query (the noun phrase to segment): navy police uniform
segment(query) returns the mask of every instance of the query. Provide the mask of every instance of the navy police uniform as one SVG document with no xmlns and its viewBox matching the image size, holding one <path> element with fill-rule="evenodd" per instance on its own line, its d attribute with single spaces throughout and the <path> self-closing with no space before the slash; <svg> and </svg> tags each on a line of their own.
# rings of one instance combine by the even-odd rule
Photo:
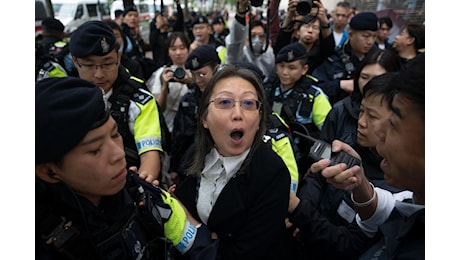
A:
<svg viewBox="0 0 460 260">
<path fill-rule="evenodd" d="M 150 151 L 163 151 L 162 133 L 161 120 L 161 114 L 154 96 L 150 93 L 142 80 L 133 76 L 120 64 L 117 78 L 110 91 L 105 93 L 105 97 L 109 102 L 111 113 L 117 123 L 119 131 L 123 138 L 128 166 L 135 166 L 139 167 L 140 163 L 139 156 L 143 153 Z M 105 23 L 101 21 L 91 21 L 82 25 L 73 33 L 70 45 L 70 51 L 72 55 L 78 58 L 83 58 L 93 55 L 102 56 L 114 50 L 117 45 L 116 39 L 112 29 Z"/>
<path fill-rule="evenodd" d="M 172 133 L 172 147 L 170 162 L 170 172 L 176 172 L 183 177 L 185 167 L 183 158 L 187 151 L 192 146 L 196 134 L 197 124 L 197 111 L 202 92 L 198 86 L 194 83 L 189 85 L 190 91 L 185 94 L 181 99 L 178 110 L 174 119 L 174 125 Z M 209 65 L 211 66 L 220 64 L 220 60 L 215 49 L 212 45 L 201 45 L 191 52 L 188 56 L 185 64 L 185 68 L 192 71 L 195 71 Z"/>
<path fill-rule="evenodd" d="M 347 39 L 341 48 L 337 49 L 334 54 L 329 57 L 318 67 L 312 72 L 312 75 L 319 80 L 318 85 L 328 96 L 331 104 L 335 104 L 338 101 L 351 94 L 346 92 L 340 88 L 340 80 L 344 80 L 353 79 L 355 71 L 360 65 L 364 57 L 357 57 L 354 53 L 349 39 Z M 368 12 L 364 13 L 360 13 L 352 18 L 350 22 L 350 27 L 354 30 L 364 30 L 377 31 L 378 27 L 378 21 L 377 16 L 373 13 Z M 369 52 L 379 49 L 374 44 Z"/>
<path fill-rule="evenodd" d="M 35 60 L 35 77 L 36 81 L 49 77 L 66 77 L 68 74 L 64 64 L 64 58 L 68 51 L 68 42 L 61 39 L 64 29 L 64 25 L 59 20 L 52 17 L 48 17 L 42 20 L 42 26 L 45 34 L 36 39 Z"/>
<path fill-rule="evenodd" d="M 211 235 L 206 226 L 194 226 L 187 220 L 185 212 L 179 202 L 168 193 L 140 179 L 138 175 L 132 172 L 128 172 L 125 185 L 112 194 L 102 196 L 99 205 L 90 202 L 85 195 L 73 189 L 73 185 L 60 178 L 55 178 L 57 182 L 52 182 L 40 175 L 36 175 L 35 180 L 36 215 L 35 220 L 35 237 L 36 259 L 42 259 L 177 259 L 180 253 L 189 255 L 193 259 L 212 259 L 196 256 L 202 253 L 204 247 L 212 246 Z M 101 89 L 85 80 L 73 77 L 49 78 L 36 83 L 35 132 L 35 163 L 39 166 L 49 163 L 59 164 L 68 153 L 77 146 L 89 131 L 100 127 L 106 123 L 110 115 Z M 49 171 L 48 175 L 52 178 L 53 172 Z M 204 254 L 210 252 L 205 250 Z"/>
</svg>

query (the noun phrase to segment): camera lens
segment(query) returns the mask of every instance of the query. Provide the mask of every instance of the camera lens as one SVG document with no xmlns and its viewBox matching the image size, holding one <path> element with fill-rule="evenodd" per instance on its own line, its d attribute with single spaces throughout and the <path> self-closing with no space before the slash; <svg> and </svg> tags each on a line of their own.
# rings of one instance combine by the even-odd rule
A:
<svg viewBox="0 0 460 260">
<path fill-rule="evenodd" d="M 296 8 L 297 13 L 300 15 L 306 15 L 310 13 L 312 6 L 312 0 L 300 0 L 297 5 Z"/>
<path fill-rule="evenodd" d="M 173 74 L 175 78 L 179 79 L 183 79 L 185 76 L 185 70 L 183 68 L 179 67 L 174 71 L 174 74 Z"/>
</svg>

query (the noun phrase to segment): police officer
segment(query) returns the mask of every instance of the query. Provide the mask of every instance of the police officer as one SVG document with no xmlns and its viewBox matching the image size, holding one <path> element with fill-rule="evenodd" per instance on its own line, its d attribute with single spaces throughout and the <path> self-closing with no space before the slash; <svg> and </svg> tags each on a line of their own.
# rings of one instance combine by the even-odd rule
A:
<svg viewBox="0 0 460 260">
<path fill-rule="evenodd" d="M 288 125 L 301 124 L 308 130 L 310 135 L 318 135 L 326 117 L 331 108 L 328 98 L 321 89 L 313 84 L 316 81 L 306 74 L 308 70 L 308 58 L 306 48 L 301 44 L 296 42 L 285 46 L 280 51 L 276 56 L 276 75 L 272 75 L 272 77 L 265 85 L 269 102 L 273 111 L 278 113 L 284 119 Z"/>
<path fill-rule="evenodd" d="M 311 74 L 319 80 L 318 85 L 327 94 L 332 105 L 347 96 L 353 91 L 353 76 L 355 71 L 359 66 L 364 58 L 368 53 L 378 49 L 374 44 L 376 37 L 376 33 L 378 29 L 378 18 L 374 13 L 368 12 L 363 12 L 353 16 L 349 24 L 349 37 L 342 46 L 333 55 L 329 57 L 318 67 Z"/>
<path fill-rule="evenodd" d="M 175 183 L 179 183 L 184 176 L 184 167 L 182 159 L 191 145 L 193 144 L 197 127 L 197 108 L 201 95 L 214 72 L 221 62 L 215 49 L 212 45 L 207 44 L 199 46 L 189 54 L 185 63 L 185 68 L 189 70 L 192 74 L 194 83 L 189 85 L 190 91 L 185 94 L 181 99 L 174 121 L 174 125 L 172 133 L 172 148 L 170 162 L 170 170 L 171 178 Z"/>
<path fill-rule="evenodd" d="M 147 89 L 143 81 L 131 75 L 120 63 L 122 53 L 113 31 L 104 21 L 89 21 L 80 26 L 72 35 L 70 43 L 70 51 L 73 62 L 78 70 L 79 77 L 96 85 L 104 90 L 104 96 L 108 101 L 112 115 L 117 122 L 118 130 L 122 136 L 125 149 L 128 167 L 135 166 L 139 168 L 139 172 L 142 177 L 148 176 L 149 181 L 161 178 L 160 174 L 161 164 L 160 155 L 162 151 L 162 130 L 160 124 L 160 114 L 155 98 Z"/>
<path fill-rule="evenodd" d="M 199 46 L 208 44 L 214 46 L 222 63 L 225 63 L 225 57 L 226 49 L 225 44 L 221 42 L 216 40 L 216 39 L 213 35 L 212 28 L 207 17 L 200 14 L 193 19 L 191 26 L 192 26 L 193 42 L 191 43 L 190 50 L 192 51 Z"/>
<path fill-rule="evenodd" d="M 325 119 L 331 108 L 328 98 L 320 88 L 314 85 L 315 81 L 311 76 L 307 75 L 308 67 L 308 55 L 304 46 L 298 42 L 294 42 L 283 47 L 276 56 L 275 60 L 276 64 L 276 73 L 264 84 L 271 109 L 282 118 L 291 130 L 291 135 L 296 130 L 315 137 L 318 137 Z M 304 158 L 308 154 L 311 143 L 298 137 L 294 140 L 300 153 L 296 156 L 300 173 L 305 173 L 309 166 Z"/>
<path fill-rule="evenodd" d="M 64 26 L 61 21 L 52 17 L 48 17 L 42 20 L 42 28 L 43 32 L 41 37 L 36 40 L 36 65 L 36 81 L 49 77 L 66 77 L 68 74 L 64 66 L 64 56 L 68 51 L 68 45 L 67 41 L 64 41 Z"/>
<path fill-rule="evenodd" d="M 166 192 L 140 179 L 138 175 L 126 169 L 122 138 L 117 131 L 117 124 L 107 109 L 102 89 L 84 80 L 73 77 L 43 79 L 36 84 L 35 113 L 35 196 L 36 200 L 35 235 L 36 254 L 37 259 L 171 259 L 172 255 L 188 251 L 193 254 L 193 246 L 199 245 L 200 239 L 195 239 L 198 231 L 206 237 L 211 237 L 206 227 L 199 228 L 198 222 L 186 216 L 186 213 L 179 203 Z"/>
</svg>

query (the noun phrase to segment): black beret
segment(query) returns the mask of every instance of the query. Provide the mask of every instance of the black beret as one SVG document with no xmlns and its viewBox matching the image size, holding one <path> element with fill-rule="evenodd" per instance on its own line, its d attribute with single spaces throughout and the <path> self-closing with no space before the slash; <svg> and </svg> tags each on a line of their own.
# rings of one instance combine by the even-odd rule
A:
<svg viewBox="0 0 460 260">
<path fill-rule="evenodd" d="M 377 31 L 379 27 L 378 24 L 378 19 L 375 13 L 369 12 L 361 12 L 352 17 L 352 18 L 349 24 L 351 29 L 358 30 L 364 30 Z"/>
<path fill-rule="evenodd" d="M 216 50 L 214 46 L 212 45 L 206 44 L 208 45 L 200 45 L 189 54 L 185 63 L 185 68 L 191 70 L 197 70 L 205 66 L 213 63 L 217 63 L 220 64 L 221 62 Z"/>
<path fill-rule="evenodd" d="M 61 21 L 52 17 L 47 17 L 42 20 L 42 27 L 46 30 L 53 30 L 62 32 L 64 29 L 65 28 Z"/>
<path fill-rule="evenodd" d="M 123 17 L 129 12 L 131 11 L 138 12 L 137 8 L 135 7 L 137 6 L 129 6 L 125 8 L 123 12 Z"/>
<path fill-rule="evenodd" d="M 212 22 L 212 25 L 217 24 L 225 24 L 225 22 L 222 16 L 218 16 L 214 18 Z"/>
<path fill-rule="evenodd" d="M 199 15 L 195 17 L 192 23 L 192 27 L 197 24 L 201 24 L 206 23 L 204 24 L 209 24 L 209 22 L 206 16 L 200 15 Z"/>
<path fill-rule="evenodd" d="M 116 42 L 116 37 L 109 25 L 104 22 L 100 21 L 89 21 L 79 26 L 72 34 L 69 45 L 71 55 L 72 55 L 78 58 L 82 58 L 87 57 L 93 55 L 99 56 L 103 56 L 107 54 L 112 51 L 115 47 Z"/>
<path fill-rule="evenodd" d="M 106 109 L 106 104 L 103 97 L 103 90 L 87 81 L 76 77 L 64 77 L 60 78 L 47 78 L 36 82 L 35 97 L 35 160 L 36 164 L 51 162 L 58 160 L 77 145 L 87 133 L 88 131 L 97 127 L 105 123 L 108 118 L 109 113 Z"/>
<path fill-rule="evenodd" d="M 308 57 L 306 48 L 300 43 L 299 42 L 295 42 L 290 44 L 283 47 L 276 56 L 275 63 L 286 62 L 290 62 Z"/>
</svg>

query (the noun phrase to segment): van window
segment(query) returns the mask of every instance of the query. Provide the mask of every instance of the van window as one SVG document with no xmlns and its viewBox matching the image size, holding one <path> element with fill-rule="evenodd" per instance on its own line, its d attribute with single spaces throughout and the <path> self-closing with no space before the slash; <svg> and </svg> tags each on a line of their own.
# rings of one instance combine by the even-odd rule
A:
<svg viewBox="0 0 460 260">
<path fill-rule="evenodd" d="M 79 19 L 82 18 L 83 14 L 84 15 L 83 5 L 79 4 L 81 5 L 78 5 L 75 15 L 75 19 Z"/>
<path fill-rule="evenodd" d="M 139 3 L 138 8 L 139 13 L 148 13 L 150 12 L 149 7 L 147 4 L 140 4 Z"/>
<path fill-rule="evenodd" d="M 45 7 L 43 3 L 41 2 L 36 1 L 35 10 L 35 21 L 42 20 L 47 17 L 47 12 Z"/>
<path fill-rule="evenodd" d="M 74 14 L 79 12 L 74 11 L 77 9 L 77 4 L 70 3 L 68 4 L 62 4 L 61 6 L 55 14 L 58 19 L 62 20 L 66 18 L 74 18 Z M 81 15 L 83 12 L 82 7 L 83 6 L 79 5 Z"/>
<path fill-rule="evenodd" d="M 53 3 L 53 8 L 55 15 L 55 16 L 59 16 L 59 12 L 62 5 L 61 3 Z"/>
<path fill-rule="evenodd" d="M 97 10 L 97 4 L 87 4 L 88 12 L 90 17 L 98 17 Z M 109 10 L 108 5 L 104 3 L 100 3 L 101 6 L 100 11 L 102 16 L 105 16 L 109 15 Z"/>
<path fill-rule="evenodd" d="M 95 4 L 89 4 L 87 5 L 89 16 L 91 17 L 95 17 L 99 16 L 97 14 L 97 5 Z"/>
</svg>

